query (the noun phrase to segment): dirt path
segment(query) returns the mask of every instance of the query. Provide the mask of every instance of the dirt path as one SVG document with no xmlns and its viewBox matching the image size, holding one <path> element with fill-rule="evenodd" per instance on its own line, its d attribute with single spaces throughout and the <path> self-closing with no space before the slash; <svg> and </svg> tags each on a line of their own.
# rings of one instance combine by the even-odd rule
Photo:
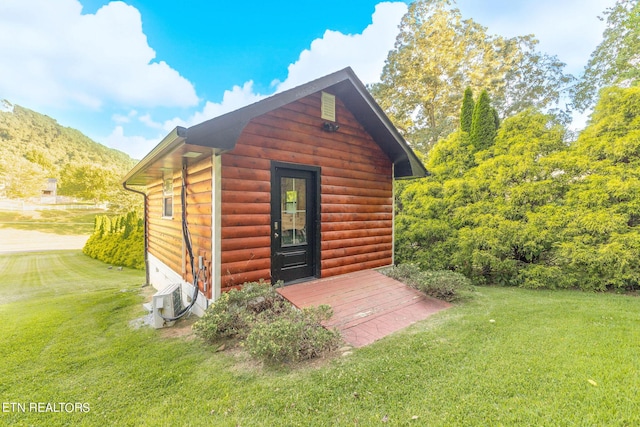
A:
<svg viewBox="0 0 640 427">
<path fill-rule="evenodd" d="M 57 250 L 82 249 L 89 236 L 85 235 L 60 235 L 29 230 L 19 230 L 8 228 L 0 228 L 0 254 L 5 253 L 30 251 Z"/>
</svg>

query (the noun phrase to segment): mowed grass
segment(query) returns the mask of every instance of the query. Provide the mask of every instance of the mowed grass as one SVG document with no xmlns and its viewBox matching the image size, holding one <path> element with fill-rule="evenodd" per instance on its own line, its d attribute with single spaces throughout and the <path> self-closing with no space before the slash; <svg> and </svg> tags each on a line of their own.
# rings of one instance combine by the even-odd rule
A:
<svg viewBox="0 0 640 427">
<path fill-rule="evenodd" d="M 640 298 L 626 295 L 539 291 L 505 288 L 480 288 L 473 299 L 344 357 L 296 366 L 266 367 L 248 360 L 242 353 L 216 350 L 191 337 L 167 338 L 167 332 L 129 326 L 129 321 L 141 315 L 143 272 L 110 270 L 76 251 L 0 255 L 0 295 L 23 295 L 0 303 L 0 400 L 4 403 L 61 402 L 88 403 L 89 412 L 22 412 L 13 410 L 0 412 L 0 425 L 171 426 L 175 425 L 256 426 L 324 426 L 373 425 L 470 426 L 482 425 L 621 426 L 640 425 Z"/>
<path fill-rule="evenodd" d="M 96 215 L 104 215 L 106 211 L 82 210 L 44 210 L 42 211 L 22 212 L 0 211 L 0 227 L 21 230 L 29 230 L 62 235 L 88 235 L 93 232 L 94 224 L 94 219 Z"/>
</svg>

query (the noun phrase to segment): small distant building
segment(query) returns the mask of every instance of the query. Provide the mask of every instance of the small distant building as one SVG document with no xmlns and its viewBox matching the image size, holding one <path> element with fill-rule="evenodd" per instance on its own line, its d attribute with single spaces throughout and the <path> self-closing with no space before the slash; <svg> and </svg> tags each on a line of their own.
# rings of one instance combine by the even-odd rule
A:
<svg viewBox="0 0 640 427">
<path fill-rule="evenodd" d="M 57 178 L 48 178 L 45 186 L 42 190 L 41 197 L 41 203 L 55 204 L 57 196 Z"/>
</svg>

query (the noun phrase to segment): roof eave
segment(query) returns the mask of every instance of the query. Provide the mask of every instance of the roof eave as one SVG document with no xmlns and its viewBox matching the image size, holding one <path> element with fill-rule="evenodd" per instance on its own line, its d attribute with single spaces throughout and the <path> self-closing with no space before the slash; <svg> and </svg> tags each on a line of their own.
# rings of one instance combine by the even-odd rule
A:
<svg viewBox="0 0 640 427">
<path fill-rule="evenodd" d="M 123 185 L 142 186 L 149 184 L 148 174 L 144 174 L 149 168 L 155 164 L 160 164 L 170 153 L 174 152 L 179 148 L 184 145 L 187 133 L 187 129 L 179 126 L 173 130 L 148 154 L 141 160 L 134 167 L 122 180 Z"/>
<path fill-rule="evenodd" d="M 399 132 L 367 89 L 365 85 L 360 81 L 351 68 L 343 70 L 348 74 L 354 88 L 357 92 L 359 98 L 344 97 L 343 101 L 347 105 L 353 98 L 355 106 L 346 105 L 363 125 L 367 131 L 376 141 L 394 164 L 394 178 L 398 179 L 417 178 L 428 176 L 428 172 L 413 150 Z M 359 99 L 366 103 L 368 109 L 357 108 Z M 360 114 L 357 112 L 365 112 Z"/>
<path fill-rule="evenodd" d="M 428 172 L 416 155 L 350 67 L 343 69 L 305 84 L 282 92 L 242 108 L 195 125 L 187 129 L 178 126 L 155 148 L 130 171 L 124 179 L 123 183 L 129 185 L 148 185 L 153 177 L 157 181 L 160 169 L 168 169 L 175 166 L 180 160 L 179 151 L 180 146 L 197 147 L 199 151 L 217 154 L 233 149 L 240 135 L 251 119 L 316 92 L 324 90 L 332 90 L 339 96 L 391 160 L 394 165 L 394 178 L 414 178 L 427 176 Z M 162 163 L 168 156 L 170 157 L 163 168 Z"/>
</svg>

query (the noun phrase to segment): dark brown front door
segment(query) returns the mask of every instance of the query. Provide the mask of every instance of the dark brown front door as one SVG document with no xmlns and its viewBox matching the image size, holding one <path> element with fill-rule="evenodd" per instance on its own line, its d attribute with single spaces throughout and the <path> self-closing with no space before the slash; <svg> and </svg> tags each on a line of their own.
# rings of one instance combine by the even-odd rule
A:
<svg viewBox="0 0 640 427">
<path fill-rule="evenodd" d="M 276 163 L 272 164 L 271 224 L 272 280 L 289 283 L 317 277 L 319 273 L 319 173 L 318 168 Z"/>
</svg>

